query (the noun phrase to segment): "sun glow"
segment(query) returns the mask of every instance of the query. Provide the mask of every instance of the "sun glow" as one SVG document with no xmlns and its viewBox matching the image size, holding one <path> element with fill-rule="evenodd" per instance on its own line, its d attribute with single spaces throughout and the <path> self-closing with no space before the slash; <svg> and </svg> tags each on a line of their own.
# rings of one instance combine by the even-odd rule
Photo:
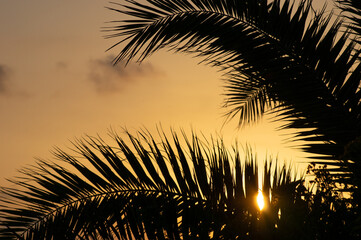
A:
<svg viewBox="0 0 361 240">
<path fill-rule="evenodd" d="M 261 212 L 264 207 L 265 206 L 264 197 L 261 190 L 258 191 L 257 199 L 257 203 L 260 210 L 261 210 Z"/>
</svg>

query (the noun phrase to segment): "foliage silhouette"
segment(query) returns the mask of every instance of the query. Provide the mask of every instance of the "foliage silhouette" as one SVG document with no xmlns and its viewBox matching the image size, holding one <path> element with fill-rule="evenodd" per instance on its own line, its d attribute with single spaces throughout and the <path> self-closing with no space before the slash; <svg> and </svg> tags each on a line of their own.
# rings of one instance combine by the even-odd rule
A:
<svg viewBox="0 0 361 240">
<path fill-rule="evenodd" d="M 115 148 L 98 138 L 87 137 L 76 142 L 73 155 L 58 149 L 54 152 L 59 162 L 38 161 L 36 166 L 23 170 L 23 175 L 12 182 L 19 187 L 1 189 L 7 198 L 1 200 L 0 219 L 0 238 L 6 239 L 244 239 L 359 239 L 361 222 L 359 208 L 361 197 L 360 126 L 361 108 L 360 75 L 360 4 L 354 0 L 338 1 L 348 20 L 332 19 L 332 15 L 326 15 L 324 10 L 313 12 L 311 0 L 295 3 L 291 1 L 242 0 L 148 0 L 144 3 L 128 0 L 110 9 L 127 16 L 126 20 L 114 21 L 114 26 L 107 29 L 109 36 L 123 38 L 112 47 L 124 44 L 114 63 L 136 59 L 140 61 L 165 46 L 179 52 L 193 53 L 207 63 L 224 70 L 227 92 L 226 105 L 229 109 L 229 118 L 239 116 L 240 125 L 256 121 L 267 111 L 277 113 L 275 120 L 286 120 L 284 127 L 298 130 L 294 140 L 305 140 L 304 150 L 314 154 L 315 164 L 332 165 L 333 169 L 310 167 L 317 176 L 312 186 L 305 185 L 302 179 L 292 179 L 287 168 L 272 170 L 271 164 L 265 163 L 262 186 L 266 199 L 266 209 L 261 212 L 255 205 L 259 175 L 254 157 L 249 151 L 242 160 L 236 149 L 232 156 L 218 139 L 205 144 L 194 134 L 189 141 L 185 135 L 181 138 L 175 133 L 168 139 L 162 132 L 160 143 L 147 133 L 140 133 L 138 138 L 128 133 L 128 142 L 114 133 Z M 340 190 L 351 191 L 353 197 L 347 200 L 340 195 Z"/>
<path fill-rule="evenodd" d="M 38 161 L 37 165 L 22 171 L 22 176 L 13 181 L 17 187 L 1 189 L 8 197 L 2 200 L 0 215 L 1 219 L 0 234 L 1 239 L 235 239 L 239 238 L 252 239 L 302 239 L 319 235 L 323 231 L 326 236 L 339 236 L 347 218 L 334 218 L 331 203 L 319 202 L 314 209 L 315 196 L 305 188 L 302 179 L 297 180 L 290 175 L 290 169 L 273 167 L 271 163 L 264 163 L 263 183 L 258 183 L 260 177 L 255 157 L 248 149 L 243 157 L 235 149 L 232 155 L 223 145 L 221 140 L 214 140 L 210 143 L 206 143 L 194 135 L 189 139 L 184 134 L 181 139 L 174 131 L 170 139 L 163 134 L 159 143 L 149 134 L 142 132 L 136 138 L 127 132 L 127 140 L 113 133 L 114 148 L 99 138 L 88 137 L 77 141 L 71 154 L 58 149 L 54 153 L 56 161 Z M 255 199 L 258 191 L 262 186 L 266 207 L 262 212 L 257 208 Z M 308 225 L 329 217 L 329 224 L 315 231 Z M 321 206 L 328 211 L 329 215 L 319 212 Z M 352 216 L 344 207 L 343 211 L 348 217 Z"/>
<path fill-rule="evenodd" d="M 213 1 L 203 0 L 148 0 L 143 3 L 131 0 L 121 4 L 116 4 L 110 9 L 127 16 L 126 20 L 114 21 L 114 26 L 107 28 L 110 37 L 121 37 L 120 41 L 110 48 L 123 44 L 119 53 L 114 60 L 115 64 L 122 60 L 129 61 L 133 59 L 140 61 L 162 48 L 166 47 L 175 51 L 195 54 L 205 62 L 224 70 L 227 93 L 225 106 L 229 108 L 228 117 L 239 117 L 241 125 L 255 121 L 267 111 L 276 113 L 275 121 L 284 119 L 287 123 L 282 127 L 296 130 L 296 134 L 291 140 L 302 140 L 301 149 L 313 154 L 314 163 L 326 164 L 334 167 L 331 173 L 334 180 L 344 185 L 360 186 L 361 182 L 357 172 L 361 172 L 360 159 L 344 159 L 346 147 L 361 135 L 361 98 L 360 83 L 361 77 L 360 46 L 356 36 L 360 36 L 361 22 L 359 1 L 349 0 L 337 2 L 350 21 L 344 21 L 341 16 L 333 20 L 334 14 L 325 14 L 325 8 L 317 13 L 312 7 L 312 0 L 304 0 L 297 3 L 290 0 L 281 1 L 253 0 L 217 0 Z"/>
</svg>

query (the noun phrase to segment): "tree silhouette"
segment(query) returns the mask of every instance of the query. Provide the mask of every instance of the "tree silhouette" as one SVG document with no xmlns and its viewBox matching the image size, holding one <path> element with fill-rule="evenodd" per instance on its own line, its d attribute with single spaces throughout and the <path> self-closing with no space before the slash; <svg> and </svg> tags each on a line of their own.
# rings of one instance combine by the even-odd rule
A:
<svg viewBox="0 0 361 240">
<path fill-rule="evenodd" d="M 70 154 L 58 149 L 54 152 L 57 161 L 38 161 L 36 166 L 23 170 L 23 175 L 13 182 L 18 187 L 1 189 L 9 197 L 2 200 L 0 235 L 2 239 L 235 239 L 239 238 L 254 239 L 300 239 L 317 236 L 321 231 L 315 231 L 308 226 L 324 219 L 337 220 L 334 224 L 330 221 L 322 230 L 327 237 L 348 233 L 339 230 L 346 223 L 331 216 L 336 213 L 330 208 L 330 203 L 319 202 L 304 185 L 302 179 L 297 180 L 290 175 L 290 170 L 285 167 L 281 169 L 267 162 L 264 166 L 263 181 L 259 183 L 259 175 L 256 159 L 248 149 L 243 157 L 235 149 L 233 155 L 224 147 L 221 140 L 215 140 L 211 143 L 205 143 L 193 134 L 190 140 L 184 135 L 181 139 L 173 131 L 171 139 L 165 136 L 158 142 L 150 135 L 143 132 L 137 138 L 128 133 L 128 140 L 124 139 L 113 133 L 114 148 L 101 139 L 88 137 L 74 143 L 75 150 Z M 256 204 L 256 196 L 261 187 L 265 197 L 265 209 L 261 212 Z M 321 207 L 331 215 L 321 213 Z M 344 213 L 348 214 L 345 207 Z"/>
<path fill-rule="evenodd" d="M 280 170 L 267 162 L 264 167 L 262 187 L 266 201 L 265 211 L 257 208 L 255 198 L 260 187 L 258 183 L 259 176 L 255 160 L 250 151 L 242 158 L 236 149 L 231 155 L 219 139 L 204 144 L 197 136 L 179 138 L 173 131 L 170 139 L 161 132 L 159 142 L 146 132 L 140 132 L 137 138 L 128 133 L 128 141 L 113 133 L 115 148 L 98 138 L 85 138 L 75 142 L 75 152 L 70 154 L 58 149 L 54 152 L 58 162 L 38 161 L 36 166 L 23 170 L 23 175 L 14 181 L 18 188 L 2 188 L 7 197 L 1 201 L 0 218 L 0 238 L 5 239 L 258 239 L 360 239 L 360 225 L 359 208 L 360 198 L 360 116 L 361 110 L 359 44 L 359 2 L 350 0 L 337 2 L 348 18 L 345 22 L 340 18 L 334 20 L 323 11 L 313 12 L 311 0 L 294 3 L 290 0 L 269 2 L 265 0 L 149 0 L 142 2 L 128 0 L 110 9 L 127 16 L 126 20 L 117 21 L 106 31 L 110 31 L 109 37 L 122 37 L 113 47 L 124 44 L 114 62 L 136 60 L 140 61 L 160 49 L 166 47 L 181 52 L 193 53 L 205 62 L 226 72 L 227 94 L 226 104 L 229 109 L 229 117 L 239 117 L 241 125 L 256 121 L 267 110 L 278 114 L 275 120 L 286 120 L 284 127 L 298 130 L 294 140 L 303 140 L 305 151 L 315 154 L 315 163 L 335 166 L 331 169 L 309 166 L 317 175 L 311 186 L 305 185 L 302 179 L 292 179 L 287 168 Z M 350 199 L 341 198 L 336 188 L 353 193 Z"/>
<path fill-rule="evenodd" d="M 269 2 L 265 0 L 218 0 L 214 1 L 200 0 L 147 0 L 145 4 L 135 1 L 127 1 L 123 4 L 117 4 L 111 9 L 127 16 L 127 20 L 115 22 L 113 26 L 105 30 L 110 32 L 108 37 L 122 37 L 112 48 L 124 44 L 114 61 L 115 64 L 122 60 L 129 61 L 133 59 L 140 61 L 160 49 L 166 47 L 178 52 L 193 53 L 207 63 L 220 68 L 226 73 L 227 94 L 226 105 L 229 109 L 229 117 L 239 117 L 241 124 L 255 121 L 266 111 L 276 113 L 276 120 L 286 120 L 285 128 L 293 129 L 297 132 L 293 139 L 305 141 L 302 147 L 305 151 L 313 154 L 315 163 L 326 164 L 334 167 L 332 171 L 334 179 L 345 185 L 360 186 L 360 176 L 361 168 L 359 159 L 347 159 L 345 149 L 356 142 L 360 135 L 361 99 L 360 83 L 361 77 L 360 46 L 357 40 L 360 32 L 360 5 L 357 0 L 339 1 L 341 9 L 354 15 L 346 15 L 353 23 L 343 21 L 341 17 L 332 20 L 333 14 L 326 14 L 324 9 L 318 12 L 313 10 L 311 0 L 305 0 L 298 3 L 288 0 L 284 1 L 276 0 Z"/>
</svg>

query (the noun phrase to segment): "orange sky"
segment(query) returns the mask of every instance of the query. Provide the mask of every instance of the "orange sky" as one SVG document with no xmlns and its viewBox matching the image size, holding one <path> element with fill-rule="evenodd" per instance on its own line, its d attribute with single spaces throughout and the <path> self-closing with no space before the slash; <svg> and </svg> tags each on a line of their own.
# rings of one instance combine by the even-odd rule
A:
<svg viewBox="0 0 361 240">
<path fill-rule="evenodd" d="M 282 160 L 297 162 L 305 161 L 305 154 L 291 149 L 282 141 L 286 138 L 280 135 L 285 133 L 273 130 L 278 124 L 271 124 L 265 120 L 259 125 L 238 130 L 236 121 L 230 122 L 222 128 L 224 120 L 222 116 L 226 110 L 221 107 L 223 103 L 221 74 L 211 67 L 197 64 L 199 60 L 184 54 L 174 54 L 164 51 L 158 52 L 141 65 L 132 64 L 125 68 L 111 66 L 110 60 L 115 51 L 104 52 L 115 40 L 104 40 L 100 28 L 107 25 L 103 22 L 117 19 L 119 16 L 105 9 L 109 1 L 97 0 L 58 1 L 54 0 L 0 0 L 0 7 L 0 166 L 0 185 L 6 185 L 4 178 L 14 177 L 17 169 L 35 162 L 34 157 L 51 158 L 49 151 L 55 146 L 63 147 L 70 146 L 69 140 L 89 134 L 105 136 L 110 127 L 120 130 L 122 126 L 134 132 L 144 126 L 152 132 L 160 122 L 165 130 L 171 128 L 188 130 L 193 129 L 206 135 L 219 134 L 223 136 L 228 144 L 237 140 L 243 144 L 247 142 L 257 151 L 259 158 L 263 159 L 266 153 L 276 155 Z M 321 5 L 324 1 L 316 0 L 315 4 Z"/>
</svg>

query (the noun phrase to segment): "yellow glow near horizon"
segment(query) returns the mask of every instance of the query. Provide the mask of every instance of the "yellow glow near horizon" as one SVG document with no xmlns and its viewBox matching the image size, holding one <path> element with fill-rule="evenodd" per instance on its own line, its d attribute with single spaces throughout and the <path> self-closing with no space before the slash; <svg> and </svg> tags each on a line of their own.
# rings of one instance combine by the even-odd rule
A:
<svg viewBox="0 0 361 240">
<path fill-rule="evenodd" d="M 260 210 L 262 211 L 265 205 L 264 198 L 264 197 L 261 190 L 258 191 L 257 199 L 257 203 Z"/>
</svg>

